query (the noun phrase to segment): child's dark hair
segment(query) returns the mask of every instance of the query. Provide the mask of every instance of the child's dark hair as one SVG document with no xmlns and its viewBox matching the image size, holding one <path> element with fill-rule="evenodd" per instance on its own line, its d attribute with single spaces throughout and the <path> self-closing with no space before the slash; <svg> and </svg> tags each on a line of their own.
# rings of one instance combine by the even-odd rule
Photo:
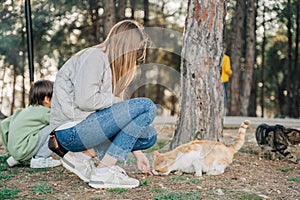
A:
<svg viewBox="0 0 300 200">
<path fill-rule="evenodd" d="M 33 84 L 30 89 L 29 94 L 29 105 L 43 105 L 43 102 L 46 96 L 50 98 L 50 99 L 52 98 L 53 90 L 53 82 L 48 80 L 43 80 L 33 83 Z"/>
</svg>

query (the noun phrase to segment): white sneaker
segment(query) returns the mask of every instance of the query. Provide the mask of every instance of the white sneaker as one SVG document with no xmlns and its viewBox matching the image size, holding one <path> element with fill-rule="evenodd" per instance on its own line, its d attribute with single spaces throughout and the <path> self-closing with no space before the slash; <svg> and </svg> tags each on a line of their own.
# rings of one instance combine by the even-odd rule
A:
<svg viewBox="0 0 300 200">
<path fill-rule="evenodd" d="M 139 181 L 136 179 L 130 178 L 122 168 L 117 166 L 110 166 L 108 172 L 101 174 L 94 172 L 91 176 L 90 180 L 89 185 L 94 188 L 134 188 L 139 186 Z"/>
<path fill-rule="evenodd" d="M 69 151 L 67 154 L 66 153 L 62 159 L 62 164 L 65 168 L 74 173 L 82 180 L 85 182 L 89 182 L 92 170 L 94 168 L 94 164 L 92 160 L 93 159 L 85 160 L 79 159 L 75 157 L 74 153 Z"/>
<path fill-rule="evenodd" d="M 60 160 L 56 160 L 51 157 L 47 157 L 49 158 L 32 158 L 30 162 L 30 167 L 33 168 L 44 168 L 60 166 L 61 165 L 61 161 Z"/>
<path fill-rule="evenodd" d="M 6 160 L 6 161 L 10 168 L 11 167 L 12 167 L 16 165 L 20 164 L 20 162 L 16 160 L 11 156 Z"/>
</svg>

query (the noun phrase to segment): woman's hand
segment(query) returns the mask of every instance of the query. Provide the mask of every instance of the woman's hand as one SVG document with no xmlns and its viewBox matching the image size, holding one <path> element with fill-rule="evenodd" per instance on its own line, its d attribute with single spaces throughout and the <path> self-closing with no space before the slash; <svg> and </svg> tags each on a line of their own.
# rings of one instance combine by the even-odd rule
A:
<svg viewBox="0 0 300 200">
<path fill-rule="evenodd" d="M 151 175 L 153 175 L 151 171 L 149 161 L 147 157 L 146 157 L 142 151 L 134 151 L 132 152 L 135 157 L 137 166 L 139 170 L 143 172 L 144 173 Z"/>
</svg>

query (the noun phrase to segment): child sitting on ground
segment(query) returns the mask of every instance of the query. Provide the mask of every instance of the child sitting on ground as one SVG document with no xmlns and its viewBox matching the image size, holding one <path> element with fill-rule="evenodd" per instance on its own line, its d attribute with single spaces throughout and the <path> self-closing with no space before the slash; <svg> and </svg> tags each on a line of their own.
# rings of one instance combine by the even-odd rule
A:
<svg viewBox="0 0 300 200">
<path fill-rule="evenodd" d="M 56 160 L 51 157 L 52 152 L 48 147 L 48 143 L 50 131 L 49 129 L 51 101 L 53 90 L 53 82 L 46 80 L 42 80 L 34 83 L 29 92 L 29 106 L 23 109 L 19 109 L 11 116 L 0 122 L 0 135 L 2 135 L 2 139 L 7 151 L 11 155 L 7 160 L 8 165 L 12 167 L 19 164 L 24 161 L 31 159 L 30 164 L 30 168 L 38 168 L 55 167 L 61 165 L 60 160 Z"/>
</svg>

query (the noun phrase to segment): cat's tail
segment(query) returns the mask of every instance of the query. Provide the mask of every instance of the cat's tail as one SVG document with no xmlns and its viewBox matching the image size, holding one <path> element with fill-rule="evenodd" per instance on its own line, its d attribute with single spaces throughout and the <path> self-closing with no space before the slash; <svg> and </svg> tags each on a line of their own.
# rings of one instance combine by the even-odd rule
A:
<svg viewBox="0 0 300 200">
<path fill-rule="evenodd" d="M 239 151 L 239 150 L 243 145 L 245 141 L 245 136 L 246 130 L 248 126 L 250 123 L 250 121 L 249 120 L 245 120 L 240 126 L 239 130 L 238 131 L 238 138 L 235 143 L 231 146 L 229 148 L 235 153 Z"/>
</svg>

